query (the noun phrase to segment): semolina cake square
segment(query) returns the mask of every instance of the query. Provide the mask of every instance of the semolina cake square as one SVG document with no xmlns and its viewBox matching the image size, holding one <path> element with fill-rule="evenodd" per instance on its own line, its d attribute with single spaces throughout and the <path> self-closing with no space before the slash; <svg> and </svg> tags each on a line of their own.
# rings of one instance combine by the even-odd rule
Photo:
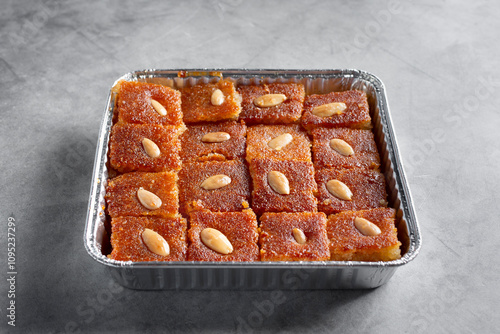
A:
<svg viewBox="0 0 500 334">
<path fill-rule="evenodd" d="M 322 169 L 316 172 L 315 176 L 318 187 L 317 197 L 318 199 L 318 210 L 329 214 L 352 210 L 360 210 L 373 208 L 387 206 L 387 195 L 384 175 L 379 172 L 372 170 L 357 168 L 339 170 L 331 168 L 332 169 Z M 328 189 L 328 182 L 331 180 L 337 180 L 347 186 L 352 195 L 350 199 L 341 196 L 335 195 Z"/>
<path fill-rule="evenodd" d="M 343 127 L 363 129 L 371 129 L 371 118 L 369 112 L 369 108 L 366 93 L 354 90 L 339 92 L 334 92 L 326 94 L 315 94 L 306 96 L 304 103 L 304 110 L 301 122 L 302 126 L 309 132 L 318 127 L 326 127 L 330 128 L 339 127 Z M 314 109 L 332 103 L 344 103 L 346 108 L 342 111 L 338 109 L 331 116 L 320 116 L 315 114 L 318 109 Z"/>
<path fill-rule="evenodd" d="M 326 215 L 323 213 L 301 212 L 303 213 L 265 213 L 259 218 L 261 231 L 259 241 L 260 247 L 261 261 L 320 261 L 329 260 L 330 257 L 329 244 L 326 232 Z M 303 239 L 294 233 L 294 229 L 299 229 L 302 233 Z"/>
<path fill-rule="evenodd" d="M 109 258 L 119 261 L 132 261 L 136 262 L 145 261 L 185 261 L 187 254 L 187 242 L 186 238 L 187 226 L 187 220 L 179 216 L 170 218 L 154 217 L 139 217 L 128 216 L 112 218 L 111 223 L 112 228 L 111 243 L 113 249 Z M 142 235 L 146 228 L 157 233 L 168 243 L 169 255 L 159 255 L 151 250 Z"/>
<path fill-rule="evenodd" d="M 245 153 L 246 134 L 247 130 L 246 125 L 242 122 L 228 121 L 219 123 L 194 125 L 188 125 L 186 131 L 182 134 L 180 138 L 182 148 L 180 155 L 183 162 L 191 162 L 215 160 L 223 161 L 228 160 L 244 159 Z"/>
<path fill-rule="evenodd" d="M 317 188 L 314 178 L 314 169 L 312 163 L 308 162 L 285 160 L 280 161 L 267 159 L 253 159 L 249 167 L 253 183 L 252 200 L 252 209 L 259 215 L 265 212 L 313 212 L 317 211 L 317 201 L 314 194 Z M 269 181 L 271 171 L 280 173 L 285 177 L 288 184 L 289 190 L 288 194 L 278 192 L 274 190 Z"/>
<path fill-rule="evenodd" d="M 179 174 L 179 191 L 180 209 L 182 214 L 186 214 L 192 210 L 204 209 L 212 211 L 240 211 L 249 206 L 250 195 L 250 178 L 247 167 L 243 162 L 234 160 L 225 162 L 213 161 L 198 163 L 190 163 L 184 164 Z M 229 177 L 230 183 L 223 185 L 219 188 L 207 189 L 203 186 L 207 179 L 214 177 L 218 175 L 223 175 Z"/>
<path fill-rule="evenodd" d="M 256 125 L 248 128 L 247 135 L 247 147 L 246 160 L 249 162 L 256 158 L 278 160 L 294 160 L 311 162 L 311 144 L 306 132 L 302 131 L 299 125 Z"/>
<path fill-rule="evenodd" d="M 270 84 L 243 86 L 239 86 L 238 90 L 242 97 L 242 111 L 239 118 L 243 120 L 248 124 L 285 124 L 298 123 L 302 115 L 303 105 L 305 94 L 305 90 L 303 84 L 293 83 L 274 83 Z M 255 100 L 260 97 L 269 94 L 282 94 L 286 96 L 286 100 L 279 104 L 274 106 L 264 107 L 260 107 L 255 104 Z"/>
<path fill-rule="evenodd" d="M 361 168 L 378 169 L 380 165 L 380 160 L 373 133 L 369 130 L 363 130 L 344 128 L 317 128 L 312 131 L 313 140 L 312 149 L 314 165 L 316 169 L 327 168 L 331 167 L 340 169 L 357 167 Z M 347 148 L 341 145 L 348 144 Z"/>
<path fill-rule="evenodd" d="M 130 216 L 149 216 L 172 217 L 178 215 L 178 190 L 176 182 L 178 178 L 176 172 L 144 173 L 146 172 L 133 172 L 120 175 L 115 178 L 108 181 L 105 198 L 107 203 L 108 212 L 111 217 Z M 162 202 L 154 201 L 158 208 L 148 208 L 142 203 L 149 198 L 140 195 L 145 191 L 151 193 L 158 198 Z"/>
<path fill-rule="evenodd" d="M 163 126 L 144 124 L 135 124 L 119 123 L 114 125 L 111 131 L 109 153 L 110 163 L 113 168 L 122 173 L 134 171 L 149 172 L 155 172 L 181 170 L 181 160 L 179 154 L 181 147 L 179 136 L 181 131 L 179 127 L 173 126 Z M 155 145 L 159 149 L 158 156 L 148 151 L 148 145 Z M 147 140 L 151 141 L 155 144 L 148 143 Z"/>
<path fill-rule="evenodd" d="M 258 232 L 257 218 L 251 209 L 247 209 L 240 212 L 212 212 L 204 210 L 200 211 L 194 211 L 189 214 L 189 221 L 190 227 L 188 231 L 189 244 L 188 251 L 188 261 L 259 261 Z M 207 246 L 203 241 L 200 235 L 206 228 L 215 229 L 224 235 L 232 246 L 232 252 L 227 254 L 223 254 Z"/>
<path fill-rule="evenodd" d="M 214 122 L 228 120 L 237 120 L 241 110 L 241 98 L 236 90 L 233 82 L 229 80 L 221 80 L 214 84 L 200 84 L 182 89 L 182 109 L 184 122 L 188 123 L 205 122 Z M 219 92 L 213 93 L 218 90 L 222 93 L 218 102 L 216 97 Z"/>
<path fill-rule="evenodd" d="M 172 125 L 183 127 L 181 104 L 181 96 L 180 92 L 169 87 L 155 84 L 124 81 L 120 83 L 117 106 L 118 106 L 118 122 L 141 124 Z M 154 107 L 156 101 L 165 109 L 166 115 L 161 115 Z"/>
<path fill-rule="evenodd" d="M 375 209 L 356 211 L 347 211 L 328 216 L 327 229 L 327 233 L 330 244 L 331 261 L 391 261 L 401 258 L 400 243 L 397 237 L 397 230 L 395 226 L 395 210 L 391 208 L 375 208 Z M 376 225 L 380 230 L 380 234 L 371 236 L 363 234 L 356 226 L 355 221 L 357 217 L 363 218 Z"/>
</svg>

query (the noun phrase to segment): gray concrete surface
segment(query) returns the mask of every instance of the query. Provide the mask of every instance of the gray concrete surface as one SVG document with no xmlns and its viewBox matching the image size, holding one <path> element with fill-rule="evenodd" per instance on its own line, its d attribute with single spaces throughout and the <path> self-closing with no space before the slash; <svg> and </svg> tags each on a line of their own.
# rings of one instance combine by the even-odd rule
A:
<svg viewBox="0 0 500 334">
<path fill-rule="evenodd" d="M 82 333 L 231 332 L 434 333 L 499 333 L 500 261 L 495 252 L 498 247 L 500 138 L 499 127 L 500 48 L 498 42 L 500 4 L 487 1 L 374 1 L 333 2 L 309 1 L 244 2 L 240 0 L 165 2 L 129 1 L 82 2 L 53 0 L 31 1 L 2 0 L 0 16 L 0 137 L 2 150 L 0 208 L 0 333 Z M 284 291 L 275 307 L 262 312 L 258 305 L 273 298 L 273 291 L 134 291 L 118 287 L 106 271 L 86 254 L 82 240 L 98 128 L 110 85 L 126 71 L 148 68 L 195 68 L 199 67 L 311 69 L 356 68 L 372 72 L 384 81 L 423 236 L 423 249 L 414 261 L 398 270 L 388 284 L 371 291 Z M 15 297 L 9 296 L 8 223 L 15 219 L 16 264 Z M 15 300 L 15 327 L 8 325 L 10 300 Z"/>
</svg>

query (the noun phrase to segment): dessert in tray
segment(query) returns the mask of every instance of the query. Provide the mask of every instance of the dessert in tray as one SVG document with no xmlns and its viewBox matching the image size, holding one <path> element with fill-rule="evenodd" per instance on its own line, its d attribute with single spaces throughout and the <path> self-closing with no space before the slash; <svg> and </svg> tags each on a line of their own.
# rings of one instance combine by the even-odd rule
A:
<svg viewBox="0 0 500 334">
<path fill-rule="evenodd" d="M 221 79 L 216 82 L 195 84 L 178 90 L 157 84 L 121 81 L 117 87 L 116 116 L 111 131 L 108 155 L 109 178 L 106 189 L 106 211 L 111 227 L 111 252 L 109 258 L 119 261 L 388 261 L 400 259 L 400 247 L 395 224 L 395 210 L 388 207 L 385 178 L 380 169 L 380 158 L 371 128 L 371 119 L 366 94 L 356 90 L 307 95 L 303 85 L 295 82 L 259 83 L 240 85 L 229 79 Z"/>
</svg>

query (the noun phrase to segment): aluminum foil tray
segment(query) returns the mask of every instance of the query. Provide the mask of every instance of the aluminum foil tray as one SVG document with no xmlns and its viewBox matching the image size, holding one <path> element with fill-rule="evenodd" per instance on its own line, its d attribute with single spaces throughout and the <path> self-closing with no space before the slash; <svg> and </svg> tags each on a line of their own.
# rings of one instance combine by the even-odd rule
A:
<svg viewBox="0 0 500 334">
<path fill-rule="evenodd" d="M 415 258 L 421 246 L 421 237 L 410 193 L 403 169 L 383 83 L 375 75 L 359 70 L 239 70 L 214 69 L 178 70 L 156 70 L 152 69 L 127 73 L 117 80 L 113 86 L 120 80 L 147 82 L 165 85 L 176 89 L 202 82 L 206 83 L 217 81 L 221 76 L 232 79 L 238 84 L 248 84 L 276 82 L 298 82 L 305 85 L 306 94 L 317 94 L 354 89 L 366 92 L 368 99 L 375 137 L 381 158 L 381 171 L 386 176 L 389 206 L 396 209 L 396 222 L 402 255 L 401 259 L 387 262 L 328 261 L 306 262 L 193 262 L 122 262 L 109 259 L 107 255 L 110 250 L 109 223 L 106 219 L 104 194 L 108 177 L 107 156 L 109 136 L 112 125 L 117 92 L 111 89 L 102 119 L 95 158 L 84 239 L 86 249 L 90 256 L 108 269 L 112 277 L 125 287 L 148 290 L 159 289 L 346 289 L 375 288 L 387 282 L 392 276 L 397 268 L 406 264 Z"/>
</svg>

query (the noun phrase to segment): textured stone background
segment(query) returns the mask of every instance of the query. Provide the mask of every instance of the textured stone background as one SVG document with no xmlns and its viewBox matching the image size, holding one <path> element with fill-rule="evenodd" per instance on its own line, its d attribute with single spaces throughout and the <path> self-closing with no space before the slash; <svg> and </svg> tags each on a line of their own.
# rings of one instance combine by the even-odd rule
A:
<svg viewBox="0 0 500 334">
<path fill-rule="evenodd" d="M 29 1 L 3 0 L 0 12 L 0 139 L 2 144 L 0 210 L 0 331 L 17 333 L 106 332 L 215 332 L 228 331 L 369 333 L 491 333 L 499 331 L 500 261 L 494 252 L 498 247 L 500 152 L 499 112 L 500 62 L 498 41 L 500 4 L 486 1 L 402 1 L 395 5 L 389 1 L 304 1 L 245 1 L 240 0 L 164 2 L 130 1 Z M 374 73 L 385 83 L 394 123 L 423 235 L 423 249 L 413 262 L 397 270 L 388 284 L 371 291 L 133 291 L 116 286 L 106 270 L 87 255 L 82 240 L 95 148 L 100 120 L 111 83 L 125 72 L 147 68 L 203 68 L 356 68 Z M 16 327 L 7 326 L 7 218 L 15 217 L 17 246 Z"/>
</svg>

